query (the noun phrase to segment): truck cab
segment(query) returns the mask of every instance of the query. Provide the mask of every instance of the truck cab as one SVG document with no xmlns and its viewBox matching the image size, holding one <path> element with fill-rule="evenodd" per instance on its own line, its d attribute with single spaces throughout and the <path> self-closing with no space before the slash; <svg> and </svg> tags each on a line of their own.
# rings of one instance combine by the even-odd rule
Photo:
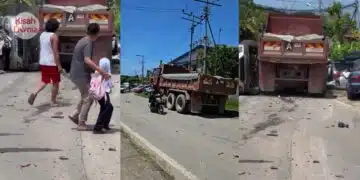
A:
<svg viewBox="0 0 360 180">
<path fill-rule="evenodd" d="M 239 94 L 254 94 L 258 93 L 258 59 L 257 55 L 258 49 L 258 44 L 256 41 L 250 40 L 245 40 L 240 43 L 238 47 L 239 49 L 239 68 L 238 66 L 239 74 Z"/>
</svg>

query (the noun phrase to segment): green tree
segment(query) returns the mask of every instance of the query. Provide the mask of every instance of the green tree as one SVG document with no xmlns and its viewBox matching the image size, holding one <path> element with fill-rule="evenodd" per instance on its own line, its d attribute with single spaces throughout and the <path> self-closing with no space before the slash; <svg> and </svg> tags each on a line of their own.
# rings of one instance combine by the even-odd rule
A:
<svg viewBox="0 0 360 180">
<path fill-rule="evenodd" d="M 330 59 L 341 59 L 347 54 L 352 51 L 360 49 L 360 43 L 355 41 L 351 42 L 346 41 L 345 35 L 357 31 L 355 21 L 352 20 L 349 13 L 343 13 L 343 5 L 339 2 L 335 2 L 327 9 L 328 15 L 324 17 L 325 23 L 324 27 L 328 37 L 329 37 L 331 42 Z"/>
<path fill-rule="evenodd" d="M 113 13 L 114 19 L 114 30 L 118 36 L 119 34 L 120 36 L 120 30 L 119 32 L 120 28 L 120 0 L 113 0 L 112 6 L 111 9 Z"/>
<path fill-rule="evenodd" d="M 218 46 L 210 48 L 208 52 L 208 55 L 206 59 L 207 63 L 206 62 L 207 68 L 207 74 L 215 76 L 215 75 L 229 78 L 236 78 L 238 75 L 238 69 L 237 62 L 238 64 L 238 59 L 237 54 L 238 56 L 237 48 L 225 46 L 223 44 L 222 46 Z"/>
<path fill-rule="evenodd" d="M 239 16 L 240 21 L 239 26 L 240 24 L 239 30 L 240 40 L 247 39 L 251 39 L 256 40 L 259 36 L 265 22 L 266 18 L 264 9 L 260 7 L 256 6 L 256 4 L 252 1 L 254 0 L 239 0 L 239 4 L 240 14 L 239 12 L 240 18 Z"/>
<path fill-rule="evenodd" d="M 351 32 L 356 29 L 356 25 L 355 21 L 352 20 L 349 13 L 343 13 L 342 9 L 344 8 L 340 2 L 334 2 L 333 5 L 328 8 L 328 16 L 325 16 L 325 29 L 327 33 L 327 35 L 332 38 L 331 39 L 335 41 L 340 41 L 338 42 L 343 43 L 345 39 L 344 40 L 344 35 L 347 33 Z"/>
</svg>

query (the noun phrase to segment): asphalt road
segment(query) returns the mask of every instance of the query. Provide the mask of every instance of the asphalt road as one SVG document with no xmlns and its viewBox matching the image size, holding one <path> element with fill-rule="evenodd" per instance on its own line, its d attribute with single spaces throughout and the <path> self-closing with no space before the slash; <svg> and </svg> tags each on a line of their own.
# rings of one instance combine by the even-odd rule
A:
<svg viewBox="0 0 360 180">
<path fill-rule="evenodd" d="M 121 121 L 146 139 L 151 143 L 201 179 L 216 180 L 220 179 L 227 180 L 238 179 L 237 159 L 233 158 L 241 147 L 239 140 L 239 117 L 224 117 L 212 116 L 204 117 L 192 115 L 184 115 L 168 110 L 166 115 L 162 115 L 150 113 L 148 106 L 148 99 L 128 93 L 121 95 Z"/>
<path fill-rule="evenodd" d="M 164 116 L 150 113 L 147 106 L 147 99 L 130 94 L 121 94 L 121 104 L 124 109 L 121 113 L 121 121 L 137 132 L 200 179 L 205 180 L 215 180 L 219 179 L 228 180 L 238 179 L 261 180 L 275 179 L 280 180 L 328 180 L 337 179 L 356 180 L 360 175 L 359 166 L 360 168 L 360 146 L 356 139 L 360 134 L 359 127 L 360 117 L 354 108 L 340 103 L 338 99 L 325 98 L 321 99 L 317 98 L 270 96 L 240 96 L 240 116 L 231 118 L 227 117 L 219 118 L 213 118 L 188 115 L 183 115 L 170 111 Z M 340 121 L 349 124 L 350 128 L 338 128 L 337 125 Z"/>
<path fill-rule="evenodd" d="M 360 173 L 358 170 L 360 164 L 359 143 L 352 137 L 359 137 L 360 133 L 358 127 L 359 119 L 358 113 L 351 107 L 340 103 L 338 99 L 324 99 L 296 97 L 247 96 L 240 99 L 242 106 L 240 120 L 244 130 L 245 139 L 247 144 L 251 143 L 258 144 L 258 148 L 264 150 L 262 154 L 268 164 L 264 163 L 257 165 L 263 172 L 263 176 L 258 176 L 260 172 L 255 173 L 251 170 L 245 170 L 250 166 L 243 163 L 240 167 L 247 173 L 242 175 L 244 179 L 281 179 L 302 180 L 306 179 L 313 180 L 333 180 L 338 179 L 355 180 L 360 177 Z M 350 128 L 338 128 L 338 122 L 343 122 L 349 124 Z"/>
<path fill-rule="evenodd" d="M 111 123 L 112 131 L 107 134 L 101 135 L 94 135 L 91 131 L 79 132 L 73 129 L 75 125 L 67 119 L 68 114 L 71 113 L 77 101 L 79 95 L 73 84 L 67 79 L 63 77 L 59 99 L 61 103 L 60 107 L 50 107 L 49 103 L 50 97 L 50 88 L 46 88 L 43 92 L 40 93 L 33 106 L 28 105 L 27 100 L 30 93 L 37 86 L 39 78 L 39 73 L 7 73 L 0 75 L 1 86 L 0 91 L 0 179 L 5 180 L 15 179 L 18 180 L 26 179 L 33 180 L 98 180 L 139 179 L 140 175 L 144 179 L 161 179 L 162 174 L 152 173 L 157 171 L 154 167 L 153 163 L 145 161 L 143 157 L 125 138 L 120 146 L 120 129 L 119 125 L 120 109 L 120 93 L 119 76 L 113 76 L 115 84 L 115 88 L 111 96 L 112 102 L 114 106 L 114 111 Z M 88 125 L 94 125 L 97 116 L 99 105 L 93 105 L 90 112 Z M 150 173 L 147 176 L 142 171 Z M 124 152 L 120 156 L 120 151 Z M 120 172 L 123 172 L 120 177 Z"/>
<path fill-rule="evenodd" d="M 81 132 L 74 130 L 76 126 L 67 119 L 68 114 L 72 112 L 78 98 L 77 90 L 73 89 L 74 85 L 66 79 L 62 82 L 59 100 L 62 106 L 51 108 L 49 105 L 50 93 L 50 88 L 48 88 L 38 96 L 33 106 L 27 105 L 27 99 L 38 83 L 39 77 L 39 73 L 7 73 L 0 76 L 0 80 L 3 84 L 0 89 L 0 179 L 28 179 L 41 180 L 60 179 L 67 180 L 74 179 L 83 180 L 120 179 L 120 137 L 119 128 L 117 125 L 120 114 L 118 101 L 119 95 L 115 93 L 112 95 L 115 108 L 112 123 L 113 131 L 104 135 L 93 135 L 91 131 Z M 89 125 L 94 124 L 98 111 L 98 107 L 92 107 L 89 118 Z"/>
</svg>

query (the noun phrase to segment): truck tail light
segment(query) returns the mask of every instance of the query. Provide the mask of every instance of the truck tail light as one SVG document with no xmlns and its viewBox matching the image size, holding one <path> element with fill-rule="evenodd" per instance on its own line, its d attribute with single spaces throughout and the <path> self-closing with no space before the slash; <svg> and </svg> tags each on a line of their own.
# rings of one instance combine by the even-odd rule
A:
<svg viewBox="0 0 360 180">
<path fill-rule="evenodd" d="M 263 43 L 264 52 L 265 51 L 280 51 L 281 49 L 281 43 L 279 42 L 275 42 L 267 41 Z"/>
<path fill-rule="evenodd" d="M 322 43 L 309 43 L 305 44 L 305 49 L 307 53 L 323 53 L 324 51 L 324 44 Z"/>
</svg>

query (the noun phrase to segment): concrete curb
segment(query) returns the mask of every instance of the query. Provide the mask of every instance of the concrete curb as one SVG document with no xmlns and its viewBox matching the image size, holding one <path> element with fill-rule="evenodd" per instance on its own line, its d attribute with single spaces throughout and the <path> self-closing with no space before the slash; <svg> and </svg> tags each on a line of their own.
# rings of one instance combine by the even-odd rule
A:
<svg viewBox="0 0 360 180">
<path fill-rule="evenodd" d="M 127 135 L 135 144 L 137 146 L 145 152 L 149 154 L 152 159 L 167 173 L 175 178 L 175 180 L 199 180 L 199 178 L 197 177 L 185 168 L 163 152 L 159 149 L 154 146 L 148 141 L 130 128 L 126 125 L 124 123 L 120 122 L 120 127 L 121 131 Z"/>
</svg>

